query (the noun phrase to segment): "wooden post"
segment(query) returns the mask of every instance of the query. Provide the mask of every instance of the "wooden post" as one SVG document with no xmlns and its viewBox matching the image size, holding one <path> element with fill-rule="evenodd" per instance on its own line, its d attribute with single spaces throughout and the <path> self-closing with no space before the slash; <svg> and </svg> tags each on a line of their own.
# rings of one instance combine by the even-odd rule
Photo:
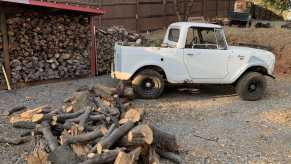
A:
<svg viewBox="0 0 291 164">
<path fill-rule="evenodd" d="M 138 0 L 136 0 L 136 32 L 138 32 L 139 33 L 141 29 L 140 28 L 140 1 Z"/>
<path fill-rule="evenodd" d="M 216 4 L 215 11 L 215 16 L 217 19 L 218 15 L 218 0 L 215 0 L 215 6 Z"/>
<path fill-rule="evenodd" d="M 7 28 L 6 16 L 3 8 L 0 8 L 1 13 L 0 14 L 1 14 L 0 19 L 1 28 L 3 43 L 4 62 L 5 69 L 7 74 L 7 78 L 10 84 L 12 80 L 11 79 L 11 70 L 10 65 L 9 48 L 9 44 Z"/>
<path fill-rule="evenodd" d="M 96 27 L 95 22 L 95 18 L 94 16 L 90 16 L 90 21 L 91 37 L 91 60 L 90 58 L 91 62 L 91 76 L 96 76 L 97 72 L 97 63 L 96 59 L 97 61 L 96 46 L 96 34 L 95 25 Z"/>
<path fill-rule="evenodd" d="M 164 22 L 164 28 L 166 28 L 168 23 L 167 15 L 166 11 L 167 9 L 166 8 L 167 0 L 163 0 L 162 2 L 163 6 L 163 15 L 165 24 Z"/>
<path fill-rule="evenodd" d="M 203 16 L 205 20 L 207 18 L 206 11 L 207 1 L 206 0 L 202 0 L 203 4 L 202 9 Z"/>
<path fill-rule="evenodd" d="M 98 25 L 101 26 L 102 26 L 102 15 L 98 16 Z M 99 2 L 98 7 L 101 8 L 103 7 L 103 0 L 99 0 Z"/>
</svg>

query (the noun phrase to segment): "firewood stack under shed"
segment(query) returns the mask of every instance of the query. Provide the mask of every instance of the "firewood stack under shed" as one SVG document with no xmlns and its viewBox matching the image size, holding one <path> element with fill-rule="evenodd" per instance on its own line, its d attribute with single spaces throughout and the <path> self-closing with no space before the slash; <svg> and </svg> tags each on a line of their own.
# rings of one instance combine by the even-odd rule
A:
<svg viewBox="0 0 291 164">
<path fill-rule="evenodd" d="M 116 42 L 124 42 L 122 43 L 127 44 L 131 43 L 131 45 L 141 45 L 146 40 L 140 34 L 129 32 L 123 27 L 119 26 L 112 26 L 112 27 L 105 29 L 96 29 L 96 34 L 97 64 L 97 71 L 99 75 L 102 74 L 106 74 L 110 73 L 111 69 L 111 65 L 113 61 L 114 57 L 114 46 Z"/>
<path fill-rule="evenodd" d="M 125 92 L 125 88 L 121 90 L 121 88 L 108 91 L 96 87 L 89 89 L 87 87 L 79 89 L 72 97 L 65 100 L 62 109 L 52 108 L 46 105 L 33 109 L 28 109 L 24 107 L 19 107 L 13 108 L 5 113 L 9 118 L 12 125 L 17 128 L 31 129 L 31 132 L 21 137 L 0 138 L 0 143 L 21 144 L 32 140 L 34 144 L 34 151 L 27 156 L 27 164 L 45 164 L 51 162 L 55 164 L 75 164 L 79 163 L 86 164 L 101 164 L 105 163 L 124 164 L 135 164 L 139 163 L 150 164 L 159 164 L 160 157 L 169 159 L 176 163 L 184 163 L 178 154 L 178 146 L 175 136 L 167 132 L 162 130 L 155 125 L 144 122 L 143 119 L 145 113 L 143 109 L 137 108 L 131 105 L 130 101 L 132 98 L 132 92 Z"/>
<path fill-rule="evenodd" d="M 27 82 L 45 80 L 63 78 L 71 78 L 85 76 L 90 73 L 90 61 L 89 57 L 90 35 L 90 29 L 88 17 L 77 15 L 51 15 L 36 13 L 23 13 L 9 16 L 7 21 L 10 46 L 10 59 L 12 74 L 12 82 Z"/>
</svg>

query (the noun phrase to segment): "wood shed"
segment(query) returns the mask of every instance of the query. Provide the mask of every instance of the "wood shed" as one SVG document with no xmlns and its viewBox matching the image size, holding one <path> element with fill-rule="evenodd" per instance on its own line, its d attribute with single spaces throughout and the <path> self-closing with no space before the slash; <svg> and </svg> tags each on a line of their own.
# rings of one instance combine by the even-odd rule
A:
<svg viewBox="0 0 291 164">
<path fill-rule="evenodd" d="M 98 8 L 90 8 L 57 3 L 28 0 L 0 0 L 0 51 L 0 61 L 5 67 L 9 81 L 14 84 L 19 83 L 27 83 L 45 80 L 73 78 L 86 76 L 96 74 L 96 50 L 95 27 L 94 16 L 103 15 L 104 11 Z M 3 84 L 3 76 L 1 71 L 0 76 L 0 84 Z"/>
</svg>

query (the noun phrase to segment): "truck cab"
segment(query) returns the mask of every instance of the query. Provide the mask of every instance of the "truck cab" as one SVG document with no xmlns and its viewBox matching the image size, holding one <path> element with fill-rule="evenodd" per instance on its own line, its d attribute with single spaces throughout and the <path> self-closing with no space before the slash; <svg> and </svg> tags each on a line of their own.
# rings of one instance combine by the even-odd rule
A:
<svg viewBox="0 0 291 164">
<path fill-rule="evenodd" d="M 135 47 L 125 46 L 116 43 L 114 64 L 112 74 L 113 77 L 121 80 L 127 80 L 131 81 L 136 94 L 142 98 L 156 98 L 163 94 L 165 83 L 178 84 L 184 83 L 203 84 L 232 84 L 236 86 L 239 95 L 246 100 L 256 100 L 261 99 L 266 87 L 266 83 L 265 76 L 271 76 L 273 72 L 275 63 L 275 57 L 271 52 L 264 50 L 245 47 L 228 46 L 223 29 L 224 28 L 218 25 L 203 23 L 179 22 L 170 25 L 167 30 L 161 47 Z"/>
</svg>

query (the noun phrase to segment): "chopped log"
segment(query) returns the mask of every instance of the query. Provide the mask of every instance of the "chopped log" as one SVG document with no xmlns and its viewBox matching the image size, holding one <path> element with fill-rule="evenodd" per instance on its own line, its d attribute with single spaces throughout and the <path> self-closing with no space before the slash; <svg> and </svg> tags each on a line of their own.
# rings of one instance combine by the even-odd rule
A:
<svg viewBox="0 0 291 164">
<path fill-rule="evenodd" d="M 32 117 L 31 121 L 35 123 L 41 123 L 43 121 L 48 121 L 52 120 L 52 118 L 56 115 L 52 113 L 53 114 L 48 113 L 50 114 L 34 114 Z"/>
<path fill-rule="evenodd" d="M 49 164 L 48 157 L 48 153 L 43 149 L 39 149 L 35 151 L 26 158 L 27 164 Z"/>
<path fill-rule="evenodd" d="M 100 98 L 101 97 L 97 97 L 94 99 L 97 106 L 98 106 L 100 111 L 99 112 L 110 114 L 110 115 L 119 117 L 120 114 L 118 109 L 114 108 L 111 108 L 105 104 L 103 102 Z"/>
<path fill-rule="evenodd" d="M 107 87 L 104 85 L 100 84 L 96 84 L 94 87 L 94 91 L 96 95 L 96 96 L 100 97 L 99 96 L 103 97 L 107 97 L 111 96 L 112 92 L 114 89 Z"/>
<path fill-rule="evenodd" d="M 53 120 L 57 122 L 63 122 L 67 120 L 68 119 L 72 119 L 78 117 L 84 113 L 86 111 L 79 111 L 72 113 L 68 113 L 58 114 L 58 115 L 53 117 Z"/>
<path fill-rule="evenodd" d="M 139 157 L 141 153 L 142 148 L 140 147 L 139 147 L 135 149 L 128 154 L 124 152 L 120 152 L 117 157 L 114 163 L 115 164 L 135 164 L 139 159 Z"/>
<path fill-rule="evenodd" d="M 58 141 L 56 137 L 54 136 L 53 135 L 51 130 L 50 127 L 49 123 L 47 121 L 43 121 L 45 122 L 42 122 L 41 127 L 40 129 L 45 139 L 46 140 L 51 151 L 54 151 L 58 146 Z"/>
<path fill-rule="evenodd" d="M 31 110 L 26 111 L 20 114 L 20 117 L 24 119 L 31 119 L 33 115 L 42 113 L 45 107 L 46 108 L 49 106 L 45 105 L 43 106 L 41 106 Z"/>
<path fill-rule="evenodd" d="M 89 95 L 91 94 L 87 91 L 83 92 L 77 92 L 75 95 L 75 99 L 72 103 L 73 110 L 76 112 L 77 111 L 84 111 L 88 109 L 92 111 L 96 109 L 97 108 L 95 104 L 94 103 L 92 96 Z"/>
<path fill-rule="evenodd" d="M 49 152 L 48 160 L 54 164 L 78 164 L 80 160 L 72 150 L 69 145 L 62 145 L 58 147 L 55 150 L 50 153 Z"/>
<path fill-rule="evenodd" d="M 135 122 L 139 122 L 142 118 L 144 114 L 144 110 L 140 109 L 129 109 L 125 114 L 123 118 L 118 122 L 121 124 L 123 124 L 129 121 Z"/>
<path fill-rule="evenodd" d="M 128 131 L 134 127 L 134 123 L 132 122 L 127 122 L 127 123 L 116 129 L 108 136 L 102 139 L 102 140 L 98 142 L 97 147 L 97 153 L 100 154 L 101 154 L 103 150 L 108 149 L 122 137 L 127 133 L 128 133 Z"/>
<path fill-rule="evenodd" d="M 153 132 L 151 128 L 147 125 L 145 124 L 134 127 L 132 130 L 130 130 L 128 134 L 122 138 L 121 143 L 122 146 L 141 146 L 147 144 L 149 145 L 153 143 Z"/>
<path fill-rule="evenodd" d="M 14 116 L 10 117 L 9 121 L 12 125 L 13 124 L 17 122 L 31 122 L 31 118 L 21 118 L 21 117 L 17 115 L 18 116 Z"/>
<path fill-rule="evenodd" d="M 83 162 L 80 164 L 100 164 L 113 163 L 115 160 L 117 156 L 121 151 L 121 149 L 117 149 L 115 150 L 110 150 L 105 152 L 101 154 L 99 154 L 94 157 L 93 158 Z"/>
<path fill-rule="evenodd" d="M 101 139 L 102 140 L 110 135 L 116 128 L 116 124 L 112 124 L 108 130 L 107 130 L 105 134 Z M 95 153 L 97 150 L 97 144 L 100 140 L 95 144 L 95 146 L 91 148 L 90 153 Z"/>
<path fill-rule="evenodd" d="M 166 152 L 158 151 L 158 153 L 161 157 L 169 160 L 175 163 L 180 164 L 186 164 L 186 162 L 178 155 L 174 153 L 170 152 Z"/>
<path fill-rule="evenodd" d="M 178 146 L 175 135 L 169 133 L 162 130 L 154 125 L 150 125 L 150 126 L 153 131 L 154 137 L 154 145 L 157 147 L 155 148 L 162 150 L 160 151 L 169 152 L 178 152 Z"/>
<path fill-rule="evenodd" d="M 36 123 L 29 121 L 17 121 L 19 122 L 15 122 L 11 125 L 15 128 L 24 129 L 35 129 L 36 125 Z"/>
<path fill-rule="evenodd" d="M 80 116 L 79 128 L 78 126 L 79 131 L 83 132 L 86 128 L 87 124 L 87 119 L 88 121 L 89 117 L 91 111 L 92 110 L 88 109 Z"/>
<path fill-rule="evenodd" d="M 154 164 L 160 164 L 160 159 L 159 155 L 158 155 L 153 147 L 152 146 L 149 150 L 149 163 Z"/>
<path fill-rule="evenodd" d="M 18 106 L 16 107 L 15 107 L 9 110 L 4 112 L 5 115 L 8 116 L 12 115 L 13 114 L 22 110 L 28 109 L 27 108 L 26 106 Z"/>
<path fill-rule="evenodd" d="M 16 145 L 22 144 L 27 142 L 31 140 L 30 137 L 24 137 L 18 138 L 6 137 L 0 136 L 0 143 L 4 143 Z"/>
<path fill-rule="evenodd" d="M 98 129 L 92 132 L 83 134 L 76 136 L 72 136 L 65 139 L 64 144 L 69 144 L 84 143 L 95 139 L 101 137 L 105 135 Z"/>
</svg>

